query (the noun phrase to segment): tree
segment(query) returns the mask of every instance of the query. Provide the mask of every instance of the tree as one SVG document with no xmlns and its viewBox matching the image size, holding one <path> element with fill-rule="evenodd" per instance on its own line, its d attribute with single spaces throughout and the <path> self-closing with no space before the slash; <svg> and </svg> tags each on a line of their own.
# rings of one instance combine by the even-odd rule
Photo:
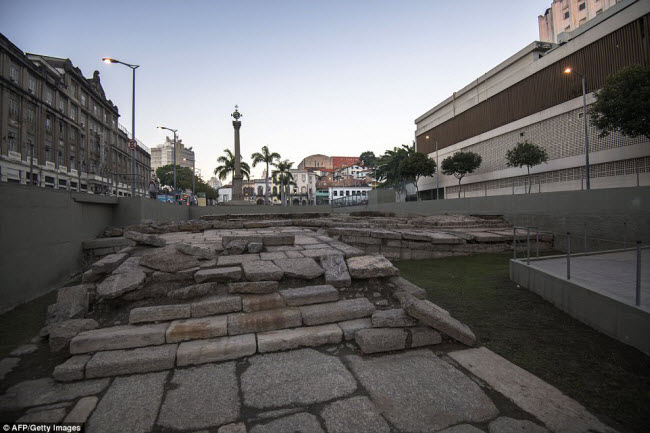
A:
<svg viewBox="0 0 650 433">
<path fill-rule="evenodd" d="M 294 162 L 289 162 L 287 159 L 276 164 L 277 169 L 273 171 L 272 175 L 274 183 L 280 184 L 280 188 L 281 202 L 284 207 L 288 198 L 289 185 L 294 184 L 293 180 L 294 180 L 293 176 L 290 170 Z"/>
<path fill-rule="evenodd" d="M 176 184 L 178 189 L 183 190 L 191 188 L 192 182 L 192 173 L 191 168 L 183 167 L 176 165 Z M 173 188 L 173 182 L 174 174 L 173 176 L 174 166 L 170 164 L 156 168 L 156 175 L 161 185 L 166 185 Z"/>
<path fill-rule="evenodd" d="M 404 190 L 405 177 L 402 173 L 402 161 L 409 157 L 414 151 L 414 143 L 413 146 L 404 145 L 385 151 L 384 155 L 377 159 L 376 164 L 377 164 L 376 175 L 377 180 L 384 180 L 384 186 L 388 185 L 395 186 L 400 191 Z"/>
<path fill-rule="evenodd" d="M 532 167 L 548 161 L 548 155 L 545 149 L 526 140 L 525 141 L 517 143 L 515 147 L 506 152 L 507 166 L 512 167 L 520 167 L 527 166 L 528 175 L 527 175 L 529 187 L 528 192 L 529 194 L 531 189 L 530 172 L 530 168 Z"/>
<path fill-rule="evenodd" d="M 230 149 L 225 149 L 224 152 L 227 156 L 220 156 L 216 161 L 221 164 L 215 168 L 214 173 L 222 182 L 230 175 L 234 175 L 235 171 L 235 156 Z M 249 179 L 250 177 L 250 166 L 245 162 L 241 160 L 241 171 L 242 175 Z"/>
<path fill-rule="evenodd" d="M 251 155 L 253 168 L 260 163 L 266 163 L 265 194 L 265 204 L 269 205 L 269 166 L 275 166 L 276 161 L 280 161 L 281 156 L 276 152 L 271 153 L 266 145 L 261 148 L 262 152 L 256 152 Z"/>
<path fill-rule="evenodd" d="M 359 158 L 365 167 L 372 168 L 376 167 L 376 164 L 377 158 L 374 153 L 375 152 L 370 151 L 366 151 L 361 154 Z"/>
<path fill-rule="evenodd" d="M 410 155 L 401 161 L 401 172 L 404 177 L 412 181 L 416 189 L 417 197 L 419 201 L 419 192 L 418 181 L 422 176 L 429 177 L 435 175 L 436 167 L 435 161 L 423 154 L 418 152 L 414 152 Z"/>
<path fill-rule="evenodd" d="M 482 163 L 482 157 L 475 152 L 467 151 L 460 151 L 453 155 L 444 159 L 441 165 L 442 172 L 446 175 L 452 175 L 459 180 L 459 187 L 458 198 L 460 198 L 462 178 L 467 174 L 474 172 Z"/>
<path fill-rule="evenodd" d="M 600 136 L 604 137 L 613 132 L 619 132 L 630 137 L 644 136 L 650 140 L 650 67 L 634 65 L 609 76 L 601 89 L 595 93 L 596 101 L 590 108 L 590 115 L 592 123 L 601 130 Z"/>
</svg>

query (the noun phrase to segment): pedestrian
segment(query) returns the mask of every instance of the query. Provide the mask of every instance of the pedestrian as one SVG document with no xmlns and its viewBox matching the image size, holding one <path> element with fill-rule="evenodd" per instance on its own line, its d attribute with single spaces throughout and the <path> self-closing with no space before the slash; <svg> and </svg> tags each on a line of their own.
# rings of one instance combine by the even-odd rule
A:
<svg viewBox="0 0 650 433">
<path fill-rule="evenodd" d="M 149 192 L 150 198 L 156 199 L 156 191 L 157 189 L 154 181 L 152 180 L 150 180 L 149 185 Z"/>
</svg>

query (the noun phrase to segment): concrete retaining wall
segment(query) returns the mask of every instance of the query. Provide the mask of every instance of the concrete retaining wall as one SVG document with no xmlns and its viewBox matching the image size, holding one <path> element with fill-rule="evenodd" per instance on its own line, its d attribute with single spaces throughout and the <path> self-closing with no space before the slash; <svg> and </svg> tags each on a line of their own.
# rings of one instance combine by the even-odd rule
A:
<svg viewBox="0 0 650 433">
<path fill-rule="evenodd" d="M 639 240 L 645 243 L 650 243 L 650 187 L 630 187 L 592 190 L 588 191 L 570 191 L 481 197 L 462 199 L 432 200 L 415 202 L 393 203 L 337 208 L 333 212 L 342 213 L 364 210 L 384 211 L 399 214 L 431 215 L 449 213 L 481 215 L 503 215 L 511 224 L 519 226 L 535 226 L 555 234 L 556 248 L 564 250 L 566 231 L 581 237 L 586 231 L 588 237 L 633 241 Z M 614 245 L 606 245 L 590 240 L 587 248 L 595 249 L 612 248 Z M 572 251 L 582 251 L 583 242 L 572 242 Z"/>
<path fill-rule="evenodd" d="M 318 212 L 319 213 L 327 213 L 331 212 L 332 207 L 328 205 L 306 206 L 269 206 L 261 205 L 239 206 L 228 206 L 218 205 L 220 206 L 200 207 L 189 207 L 189 219 L 198 219 L 202 216 L 207 215 L 249 214 L 258 214 L 262 213 L 275 214 L 284 214 L 288 213 L 293 214 Z"/>
<path fill-rule="evenodd" d="M 650 356 L 650 313 L 639 308 L 619 301 L 596 292 L 555 275 L 528 266 L 524 263 L 514 260 L 510 260 L 510 278 L 518 284 L 538 294 L 558 308 L 584 323 L 610 336 L 639 349 Z"/>
</svg>

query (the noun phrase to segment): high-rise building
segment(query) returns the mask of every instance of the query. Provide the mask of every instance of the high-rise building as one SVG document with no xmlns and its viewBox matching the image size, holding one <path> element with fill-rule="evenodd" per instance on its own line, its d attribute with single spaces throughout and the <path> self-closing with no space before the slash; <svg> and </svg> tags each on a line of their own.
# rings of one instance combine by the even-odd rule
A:
<svg viewBox="0 0 650 433">
<path fill-rule="evenodd" d="M 482 156 L 482 164 L 478 169 L 462 179 L 462 192 L 466 197 L 531 192 L 546 192 L 586 188 L 585 124 L 581 75 L 586 77 L 587 106 L 595 101 L 594 92 L 603 86 L 608 76 L 630 65 L 650 66 L 650 0 L 626 0 L 618 3 L 566 35 L 562 45 L 543 42 L 533 42 L 443 101 L 416 119 L 416 150 L 441 161 L 459 151 L 472 151 Z M 645 137 L 632 138 L 616 132 L 603 137 L 587 116 L 590 165 L 589 177 L 591 188 L 631 187 L 650 184 L 650 141 Z M 548 154 L 549 162 L 532 167 L 530 184 L 525 167 L 507 167 L 506 152 L 525 139 L 544 148 Z M 456 199 L 459 190 L 458 179 L 440 174 L 438 195 Z M 419 181 L 422 198 L 436 198 L 436 176 Z M 568 66 L 574 70 L 569 74 L 563 73 Z"/>
<path fill-rule="evenodd" d="M 558 36 L 562 33 L 570 32 L 583 25 L 593 18 L 599 15 L 612 6 L 620 2 L 622 0 L 553 0 L 550 8 L 547 9 L 543 15 L 538 16 L 539 34 L 540 41 L 545 42 L 560 43 Z"/>
<path fill-rule="evenodd" d="M 106 96 L 101 84 L 98 70 L 94 72 L 92 78 L 85 78 L 80 70 L 68 59 L 24 53 L 0 33 L 0 177 L 1 181 L 35 185 L 43 187 L 127 196 L 131 196 L 131 182 L 135 181 L 137 194 L 145 194 L 150 177 L 150 157 L 148 148 L 138 141 L 136 148 L 136 174 L 132 174 L 128 131 L 118 123 L 119 109 Z"/>
<path fill-rule="evenodd" d="M 155 146 L 151 148 L 151 166 L 153 171 L 162 166 L 174 164 L 174 141 L 172 137 L 167 136 L 162 144 Z M 191 147 L 187 148 L 184 145 L 181 139 L 177 137 L 176 142 L 176 165 L 192 169 L 195 156 L 195 154 Z"/>
</svg>

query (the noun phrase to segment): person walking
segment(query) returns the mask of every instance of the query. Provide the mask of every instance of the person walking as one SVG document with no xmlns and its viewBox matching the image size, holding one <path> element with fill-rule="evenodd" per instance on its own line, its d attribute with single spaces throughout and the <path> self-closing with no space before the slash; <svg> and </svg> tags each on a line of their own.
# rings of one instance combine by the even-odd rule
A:
<svg viewBox="0 0 650 433">
<path fill-rule="evenodd" d="M 157 189 L 154 181 L 152 180 L 150 180 L 149 185 L 149 189 L 148 187 L 150 198 L 156 199 L 156 195 Z"/>
</svg>

